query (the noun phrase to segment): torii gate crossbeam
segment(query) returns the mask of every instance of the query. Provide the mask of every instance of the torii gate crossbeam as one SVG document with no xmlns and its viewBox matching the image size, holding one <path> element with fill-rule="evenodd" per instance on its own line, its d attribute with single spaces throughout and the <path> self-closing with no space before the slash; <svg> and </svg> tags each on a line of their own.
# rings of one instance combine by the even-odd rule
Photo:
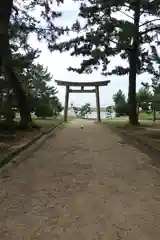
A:
<svg viewBox="0 0 160 240">
<path fill-rule="evenodd" d="M 99 87 L 102 86 L 107 86 L 110 82 L 110 80 L 106 81 L 88 82 L 72 82 L 57 80 L 54 81 L 60 86 L 65 86 L 66 88 L 65 102 L 64 115 L 64 121 L 67 122 L 68 109 L 69 97 L 69 93 L 94 93 L 96 94 L 96 98 L 97 116 L 97 121 L 100 122 L 101 122 L 100 111 L 100 106 L 99 91 Z M 77 90 L 72 89 L 69 87 L 81 87 L 81 89 Z M 83 89 L 86 87 L 94 87 L 94 88 L 90 90 L 86 89 Z"/>
</svg>

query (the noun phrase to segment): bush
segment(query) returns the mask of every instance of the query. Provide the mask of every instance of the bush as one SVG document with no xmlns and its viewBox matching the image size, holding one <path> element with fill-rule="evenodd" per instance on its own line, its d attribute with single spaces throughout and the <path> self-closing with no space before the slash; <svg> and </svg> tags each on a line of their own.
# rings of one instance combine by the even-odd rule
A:
<svg viewBox="0 0 160 240">
<path fill-rule="evenodd" d="M 51 117 L 53 116 L 53 110 L 49 105 L 45 104 L 40 104 L 42 105 L 37 106 L 35 110 L 35 114 L 38 118 L 42 118 Z"/>
<path fill-rule="evenodd" d="M 128 104 L 126 102 L 120 101 L 115 105 L 115 110 L 117 118 L 118 117 L 128 115 Z"/>
<path fill-rule="evenodd" d="M 11 108 L 7 108 L 9 109 L 5 109 L 4 113 L 3 116 L 4 114 L 4 118 L 7 122 L 11 122 L 15 119 L 16 115 L 15 111 Z"/>
</svg>

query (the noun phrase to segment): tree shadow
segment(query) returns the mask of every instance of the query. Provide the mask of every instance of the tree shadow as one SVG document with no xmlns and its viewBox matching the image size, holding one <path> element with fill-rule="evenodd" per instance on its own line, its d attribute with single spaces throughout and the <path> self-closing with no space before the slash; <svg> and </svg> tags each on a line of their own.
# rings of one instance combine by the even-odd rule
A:
<svg viewBox="0 0 160 240">
<path fill-rule="evenodd" d="M 133 135 L 127 135 L 127 133 L 118 131 L 117 129 L 111 128 L 109 129 L 114 132 L 116 134 L 122 139 L 122 143 L 125 144 L 127 144 L 133 146 L 135 148 L 136 148 L 142 152 L 147 155 L 152 159 L 152 163 L 150 163 L 158 168 L 160 168 L 160 148 L 159 150 L 155 148 L 154 148 L 148 144 L 143 143 L 142 141 L 136 138 L 135 139 Z"/>
</svg>

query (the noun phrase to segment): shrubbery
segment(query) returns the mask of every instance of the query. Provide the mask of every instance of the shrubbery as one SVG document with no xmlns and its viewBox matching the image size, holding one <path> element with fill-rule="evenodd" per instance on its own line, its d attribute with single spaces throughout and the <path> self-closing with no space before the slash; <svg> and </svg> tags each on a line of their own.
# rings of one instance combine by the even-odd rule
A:
<svg viewBox="0 0 160 240">
<path fill-rule="evenodd" d="M 35 110 L 35 114 L 38 118 L 42 118 L 51 117 L 53 116 L 53 110 L 49 105 L 45 104 L 40 104 L 42 105 L 38 105 Z"/>
<path fill-rule="evenodd" d="M 115 103 L 115 108 L 116 116 L 118 117 L 128 115 L 128 104 L 124 101 L 119 101 L 116 105 Z"/>
<path fill-rule="evenodd" d="M 8 122 L 10 122 L 14 121 L 15 117 L 16 119 L 16 114 L 14 110 L 11 108 L 6 108 L 3 115 L 4 115 L 4 119 Z"/>
</svg>

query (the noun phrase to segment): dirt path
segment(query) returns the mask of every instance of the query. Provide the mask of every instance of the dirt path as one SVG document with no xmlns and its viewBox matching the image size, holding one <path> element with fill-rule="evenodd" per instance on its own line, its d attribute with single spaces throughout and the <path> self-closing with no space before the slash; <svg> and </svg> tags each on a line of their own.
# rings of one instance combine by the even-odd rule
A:
<svg viewBox="0 0 160 240">
<path fill-rule="evenodd" d="M 0 240 L 31 240 L 35 239 L 40 240 L 119 240 L 158 240 L 160 235 L 160 177 L 155 168 L 151 167 L 151 159 L 136 149 L 128 145 L 124 145 L 120 138 L 112 133 L 104 126 L 88 122 L 84 122 L 84 129 L 80 130 L 80 121 L 74 121 L 58 133 L 57 137 L 47 140 L 43 146 L 28 159 L 12 171 L 10 180 L 0 184 Z"/>
</svg>

